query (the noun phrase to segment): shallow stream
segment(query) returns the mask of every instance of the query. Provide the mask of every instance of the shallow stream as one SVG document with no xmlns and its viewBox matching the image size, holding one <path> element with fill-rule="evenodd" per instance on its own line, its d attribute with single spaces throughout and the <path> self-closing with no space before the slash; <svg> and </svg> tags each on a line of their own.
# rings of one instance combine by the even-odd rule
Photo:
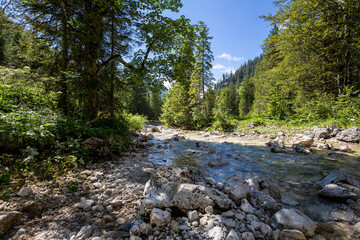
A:
<svg viewBox="0 0 360 240">
<path fill-rule="evenodd" d="M 150 152 L 149 159 L 153 162 L 166 165 L 187 165 L 194 168 L 208 172 L 211 177 L 218 181 L 223 182 L 226 177 L 236 174 L 239 174 L 247 179 L 265 176 L 277 180 L 281 188 L 282 197 L 282 201 L 285 206 L 298 208 L 315 220 L 322 222 L 327 221 L 332 208 L 341 206 L 341 204 L 328 201 L 317 196 L 319 189 L 316 182 L 326 176 L 333 171 L 343 171 L 350 174 L 359 179 L 360 179 L 360 148 L 359 144 L 346 144 L 354 151 L 351 153 L 341 153 L 341 156 L 334 158 L 328 156 L 330 150 L 319 150 L 313 147 L 313 153 L 309 155 L 296 153 L 272 153 L 269 147 L 266 147 L 264 143 L 270 139 L 249 137 L 211 135 L 207 137 L 195 131 L 182 131 L 170 129 L 162 129 L 162 133 L 153 133 L 154 151 Z M 208 162 L 220 157 L 226 159 L 230 162 L 229 166 L 212 168 L 208 166 Z M 197 142 L 204 144 L 217 152 L 214 154 L 208 154 L 204 148 L 195 146 Z M 168 141 L 175 133 L 185 137 L 185 141 Z M 335 146 L 346 145 L 339 143 L 334 143 Z M 146 128 L 150 129 L 151 125 Z"/>
</svg>

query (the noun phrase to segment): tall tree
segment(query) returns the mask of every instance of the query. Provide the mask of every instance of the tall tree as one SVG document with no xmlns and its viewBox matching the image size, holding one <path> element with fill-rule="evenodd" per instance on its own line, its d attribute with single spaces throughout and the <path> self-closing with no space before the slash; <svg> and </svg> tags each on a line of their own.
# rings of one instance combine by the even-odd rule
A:
<svg viewBox="0 0 360 240">
<path fill-rule="evenodd" d="M 207 88 L 211 87 L 213 78 L 213 75 L 211 71 L 212 67 L 212 62 L 214 58 L 211 49 L 211 45 L 210 40 L 213 38 L 209 36 L 209 30 L 207 26 L 203 22 L 199 22 L 197 31 L 198 31 L 196 40 L 195 59 L 195 64 L 193 72 L 191 78 L 191 86 L 190 93 L 193 97 L 193 101 L 192 103 L 198 107 L 203 108 L 205 113 L 206 119 L 210 117 L 205 103 L 206 97 L 205 92 Z"/>
</svg>

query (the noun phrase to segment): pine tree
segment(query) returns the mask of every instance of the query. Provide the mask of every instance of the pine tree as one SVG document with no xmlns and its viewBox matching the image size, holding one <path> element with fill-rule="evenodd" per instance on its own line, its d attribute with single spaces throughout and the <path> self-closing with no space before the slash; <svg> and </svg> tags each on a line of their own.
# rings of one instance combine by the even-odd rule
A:
<svg viewBox="0 0 360 240">
<path fill-rule="evenodd" d="M 209 118 L 209 113 L 205 103 L 206 99 L 205 93 L 206 89 L 211 87 L 213 78 L 212 71 L 211 73 L 212 66 L 212 62 L 214 58 L 211 49 L 211 45 L 210 40 L 213 38 L 209 36 L 209 30 L 207 26 L 203 22 L 199 22 L 198 27 L 198 34 L 196 40 L 195 60 L 195 64 L 193 72 L 191 78 L 191 85 L 190 94 L 192 97 L 192 104 L 197 108 L 203 108 L 207 122 Z"/>
</svg>

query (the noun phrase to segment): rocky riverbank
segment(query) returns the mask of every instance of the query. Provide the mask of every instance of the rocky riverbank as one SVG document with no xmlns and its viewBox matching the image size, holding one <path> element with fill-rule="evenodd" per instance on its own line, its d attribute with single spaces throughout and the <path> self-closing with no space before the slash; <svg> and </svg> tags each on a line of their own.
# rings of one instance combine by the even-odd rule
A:
<svg viewBox="0 0 360 240">
<path fill-rule="evenodd" d="M 151 140 L 154 136 L 161 134 L 162 128 L 153 128 L 144 135 L 138 135 L 134 141 L 132 150 L 110 161 L 88 165 L 85 170 L 70 173 L 65 177 L 52 182 L 43 182 L 29 181 L 7 201 L 0 202 L 0 234 L 4 234 L 3 239 L 70 239 L 75 240 L 91 239 L 95 240 L 106 239 L 223 239 L 229 240 L 234 239 L 356 239 L 360 238 L 359 195 L 359 184 L 357 180 L 343 173 L 334 173 L 318 184 L 322 187 L 320 195 L 345 202 L 343 206 L 332 212 L 332 221 L 317 222 L 282 201 L 280 188 L 276 181 L 268 177 L 245 178 L 240 175 L 232 175 L 222 182 L 216 181 L 204 172 L 188 168 L 158 165 L 148 161 L 148 149 L 155 151 L 172 147 L 172 143 L 186 139 L 180 135 L 173 135 L 157 147 Z M 199 142 L 195 147 L 202 148 L 208 154 L 214 154 L 214 150 Z"/>
</svg>

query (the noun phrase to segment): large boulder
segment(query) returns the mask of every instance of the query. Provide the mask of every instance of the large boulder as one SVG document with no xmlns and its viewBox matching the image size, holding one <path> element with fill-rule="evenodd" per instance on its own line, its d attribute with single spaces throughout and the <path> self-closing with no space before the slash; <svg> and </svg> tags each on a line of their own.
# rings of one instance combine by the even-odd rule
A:
<svg viewBox="0 0 360 240">
<path fill-rule="evenodd" d="M 147 192 L 145 192 L 145 198 L 141 206 L 141 214 L 147 214 L 151 209 L 156 208 L 175 208 L 180 210 L 185 213 L 190 210 L 196 210 L 200 211 L 204 213 L 206 207 L 210 206 L 215 207 L 222 209 L 230 209 L 232 201 L 224 194 L 219 191 L 215 189 L 193 184 L 171 182 L 167 182 L 158 188 L 153 186 L 147 187 Z M 147 186 L 152 185 L 148 181 Z"/>
<path fill-rule="evenodd" d="M 347 129 L 340 132 L 336 135 L 336 139 L 340 141 L 350 142 L 357 143 L 360 141 L 360 128 L 356 127 L 352 127 L 352 128 Z"/>
<path fill-rule="evenodd" d="M 332 172 L 327 176 L 321 180 L 316 183 L 323 187 L 324 187 L 329 184 L 345 183 L 351 185 L 355 186 L 360 187 L 360 180 L 357 179 L 353 177 L 346 173 L 339 171 L 335 171 L 333 172 Z"/>
<path fill-rule="evenodd" d="M 151 127 L 151 132 L 154 133 L 161 133 L 160 129 L 157 127 L 153 127 L 152 129 Z"/>
<path fill-rule="evenodd" d="M 330 137 L 330 132 L 328 128 L 324 128 L 314 127 L 313 134 L 314 132 L 315 137 L 319 138 L 323 138 L 326 139 Z"/>
<path fill-rule="evenodd" d="M 281 198 L 280 188 L 277 182 L 273 179 L 266 177 L 262 177 L 257 180 L 258 188 L 260 191 L 265 193 L 269 195 L 275 199 L 280 200 Z"/>
<path fill-rule="evenodd" d="M 323 179 L 317 182 L 322 188 L 322 189 L 319 193 L 321 196 L 336 200 L 344 200 L 351 199 L 355 200 L 360 199 L 360 181 L 346 173 L 337 171 L 331 173 Z"/>
<path fill-rule="evenodd" d="M 343 200 L 352 199 L 356 201 L 359 197 L 356 193 L 352 192 L 351 189 L 339 186 L 340 185 L 334 184 L 327 184 L 318 194 L 321 196 L 337 200 Z"/>
<path fill-rule="evenodd" d="M 283 209 L 273 215 L 272 220 L 274 223 L 278 228 L 287 229 L 292 229 L 301 231 L 306 237 L 311 237 L 315 235 L 315 232 L 317 228 L 317 223 L 312 220 L 304 214 L 301 212 L 295 209 Z"/>
<path fill-rule="evenodd" d="M 310 147 L 314 142 L 314 136 L 310 135 L 303 135 L 302 134 L 295 136 L 292 140 L 293 144 L 304 145 Z"/>
<path fill-rule="evenodd" d="M 109 156 L 110 152 L 110 150 L 107 146 L 106 141 L 102 139 L 94 137 L 92 137 L 88 139 L 83 141 L 82 143 L 83 147 L 87 148 L 91 154 L 100 157 L 105 157 Z"/>
<path fill-rule="evenodd" d="M 226 179 L 226 182 L 225 182 L 223 191 L 228 194 L 231 199 L 238 205 L 242 204 L 241 203 L 241 200 L 245 198 L 250 199 L 251 196 L 249 187 L 247 183 L 242 176 L 238 175 L 234 175 Z"/>
<path fill-rule="evenodd" d="M 272 197 L 262 192 L 259 192 L 257 196 L 257 200 L 258 204 L 266 210 L 273 214 L 279 210 L 279 206 L 275 199 Z"/>
<path fill-rule="evenodd" d="M 326 127 L 329 133 L 330 138 L 331 137 L 334 137 L 340 132 L 344 130 L 340 127 L 333 125 L 329 125 Z"/>
<path fill-rule="evenodd" d="M 22 213 L 21 212 L 13 211 L 11 212 L 0 212 L 0 237 L 1 237 L 8 231 L 21 219 L 22 215 Z"/>
</svg>

